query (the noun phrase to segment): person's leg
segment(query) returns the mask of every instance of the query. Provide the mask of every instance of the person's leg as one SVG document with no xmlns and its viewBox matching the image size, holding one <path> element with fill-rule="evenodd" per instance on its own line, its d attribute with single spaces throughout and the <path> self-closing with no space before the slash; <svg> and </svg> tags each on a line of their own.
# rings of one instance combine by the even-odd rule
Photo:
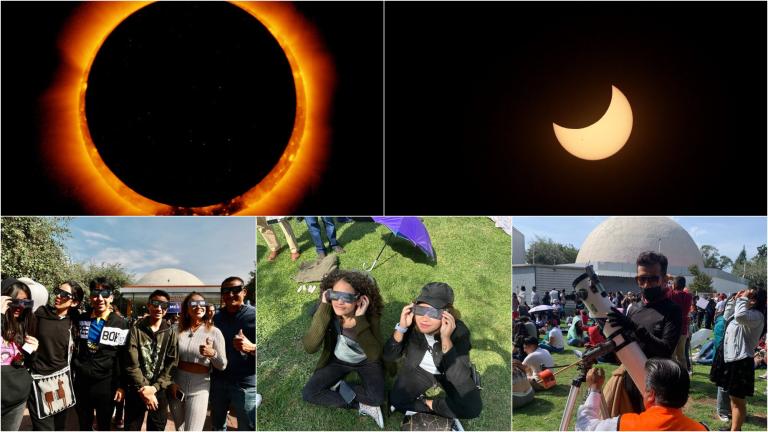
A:
<svg viewBox="0 0 768 432">
<path fill-rule="evenodd" d="M 158 391 L 155 396 L 157 397 L 158 402 L 158 406 L 157 410 L 151 411 L 147 411 L 146 428 L 147 431 L 164 431 L 167 423 L 168 413 L 168 400 L 165 391 Z"/>
<path fill-rule="evenodd" d="M 339 246 L 336 236 L 336 231 L 334 219 L 333 217 L 322 217 L 325 228 L 326 235 L 328 239 L 330 248 L 335 248 L 333 247 Z"/>
<path fill-rule="evenodd" d="M 129 390 L 125 396 L 125 413 L 124 426 L 125 430 L 137 431 L 141 430 L 147 410 L 146 406 L 137 392 L 133 390 Z M 149 422 L 146 427 L 150 427 Z"/>
<path fill-rule="evenodd" d="M 462 396 L 449 381 L 440 382 L 446 390 L 446 395 L 445 402 L 450 410 L 453 414 L 452 418 L 472 419 L 478 417 L 482 410 L 482 401 L 479 389 L 475 388 Z M 433 403 L 433 407 L 437 412 L 439 409 L 436 403 Z"/>
<path fill-rule="evenodd" d="M 672 358 L 677 361 L 680 366 L 687 369 L 687 362 L 685 358 L 685 343 L 688 335 L 680 335 L 674 350 Z"/>
<path fill-rule="evenodd" d="M 92 381 L 91 393 L 91 397 L 95 399 L 94 406 L 95 406 L 98 429 L 104 431 L 110 430 L 112 417 L 114 411 L 115 405 L 114 397 L 116 388 L 112 388 L 109 378 L 98 381 Z"/>
<path fill-rule="evenodd" d="M 275 252 L 279 249 L 280 245 L 272 228 L 268 224 L 265 217 L 257 217 L 257 229 L 264 239 L 268 247 L 271 252 Z"/>
<path fill-rule="evenodd" d="M 238 431 L 255 431 L 256 396 L 256 387 L 243 388 L 238 386 L 234 386 L 231 388 L 232 394 L 232 404 L 234 407 L 238 423 Z"/>
<path fill-rule="evenodd" d="M 351 369 L 332 360 L 328 365 L 314 372 L 302 390 L 302 397 L 304 401 L 318 405 L 347 408 L 348 404 L 339 392 L 330 390 L 330 388 L 349 373 Z"/>
<path fill-rule="evenodd" d="M 38 418 L 38 412 L 35 397 L 34 386 L 27 401 L 27 406 L 32 426 L 34 431 L 45 431 L 64 430 L 54 426 L 53 415 L 42 419 Z"/>
<path fill-rule="evenodd" d="M 546 342 L 543 341 L 539 343 L 539 347 L 548 351 L 551 353 L 553 352 L 557 352 L 554 347 L 553 347 Z"/>
<path fill-rule="evenodd" d="M 744 422 L 746 418 L 746 399 L 742 398 L 734 397 L 732 394 L 730 397 L 732 418 L 731 427 L 731 431 L 740 431 Z"/>
<path fill-rule="evenodd" d="M 434 377 L 428 373 L 419 368 L 403 368 L 397 376 L 389 395 L 389 403 L 398 411 L 404 413 L 407 411 L 422 412 L 429 413 L 430 409 L 419 397 L 435 383 Z"/>
<path fill-rule="evenodd" d="M 206 415 L 209 399 L 210 382 L 205 375 L 199 375 L 191 379 L 190 383 L 191 385 L 185 398 L 186 410 L 186 415 L 184 421 L 186 425 L 186 430 L 191 431 L 197 431 L 202 430 L 206 419 Z M 240 429 L 240 424 L 237 428 Z"/>
<path fill-rule="evenodd" d="M 94 414 L 95 398 L 90 394 L 91 386 L 91 381 L 85 377 L 82 376 L 75 380 L 75 393 L 77 402 L 75 405 L 76 411 L 78 415 L 80 430 L 87 431 L 92 430 Z"/>
<path fill-rule="evenodd" d="M 16 406 L 2 411 L 2 415 L 0 415 L 0 430 L 5 431 L 18 431 L 22 421 L 26 405 L 26 401 L 20 403 Z"/>
<path fill-rule="evenodd" d="M 174 422 L 175 428 L 178 431 L 182 431 L 191 430 L 187 428 L 188 423 L 186 421 L 186 405 L 188 397 L 187 395 L 184 402 L 178 400 L 178 399 L 171 397 L 168 399 L 170 411 Z M 207 394 L 206 397 L 207 400 Z"/>
<path fill-rule="evenodd" d="M 67 421 L 69 413 L 73 410 L 70 408 L 58 413 L 53 416 L 53 425 L 56 431 L 62 431 L 67 430 Z M 32 428 L 36 431 L 37 429 Z"/>
<path fill-rule="evenodd" d="M 727 391 L 721 387 L 717 387 L 717 412 L 719 416 L 726 417 L 731 417 L 731 413 L 730 398 Z"/>
<path fill-rule="evenodd" d="M 319 225 L 318 217 L 314 216 L 308 216 L 304 218 L 306 223 L 308 227 L 309 234 L 315 246 L 317 253 L 324 253 L 326 252 Z"/>
<path fill-rule="evenodd" d="M 356 385 L 354 389 L 357 401 L 366 405 L 375 406 L 379 406 L 383 404 L 385 400 L 385 386 L 384 371 L 381 362 L 368 362 L 363 365 L 356 367 L 355 370 L 360 377 L 363 385 Z"/>
<path fill-rule="evenodd" d="M 286 220 L 280 220 L 278 223 L 285 237 L 290 250 L 293 254 L 299 252 L 298 245 L 294 234 L 289 222 Z"/>
<path fill-rule="evenodd" d="M 211 381 L 210 400 L 212 401 L 211 406 L 211 420 L 212 430 L 226 430 L 226 417 L 229 407 L 231 401 L 229 388 L 230 384 L 224 379 L 220 378 L 218 379 L 212 378 Z M 187 405 L 188 411 L 192 409 L 191 405 Z"/>
</svg>

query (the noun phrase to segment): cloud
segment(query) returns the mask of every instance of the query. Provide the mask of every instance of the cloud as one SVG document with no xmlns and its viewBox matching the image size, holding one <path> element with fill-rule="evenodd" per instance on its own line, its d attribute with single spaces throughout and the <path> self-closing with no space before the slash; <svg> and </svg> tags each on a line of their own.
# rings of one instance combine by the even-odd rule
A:
<svg viewBox="0 0 768 432">
<path fill-rule="evenodd" d="M 151 249 L 126 249 L 111 247 L 100 250 L 95 256 L 91 257 L 90 261 L 97 263 L 114 263 L 119 264 L 128 270 L 133 272 L 137 272 L 144 269 L 153 269 L 180 264 L 180 260 L 169 253 Z"/>
<path fill-rule="evenodd" d="M 689 234 L 694 238 L 699 238 L 709 233 L 708 232 L 707 230 L 698 226 L 691 226 L 688 230 Z"/>
<path fill-rule="evenodd" d="M 108 241 L 114 241 L 114 239 L 102 233 L 81 229 L 80 230 L 80 231 L 85 238 L 86 236 L 86 239 L 94 239 Z"/>
</svg>

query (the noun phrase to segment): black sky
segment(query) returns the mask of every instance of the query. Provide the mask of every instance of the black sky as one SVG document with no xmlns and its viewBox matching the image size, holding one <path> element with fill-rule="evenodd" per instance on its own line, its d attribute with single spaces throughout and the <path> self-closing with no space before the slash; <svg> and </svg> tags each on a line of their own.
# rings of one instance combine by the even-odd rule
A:
<svg viewBox="0 0 768 432">
<path fill-rule="evenodd" d="M 387 3 L 386 85 L 387 213 L 474 214 L 580 214 L 766 214 L 766 3 L 561 3 L 421 4 Z M 635 121 L 629 141 L 619 153 L 601 162 L 582 161 L 567 153 L 554 138 L 552 122 L 568 127 L 585 127 L 600 118 L 609 104 L 613 83 L 630 99 Z M 403 175 L 392 154 L 414 167 L 412 176 Z"/>
</svg>

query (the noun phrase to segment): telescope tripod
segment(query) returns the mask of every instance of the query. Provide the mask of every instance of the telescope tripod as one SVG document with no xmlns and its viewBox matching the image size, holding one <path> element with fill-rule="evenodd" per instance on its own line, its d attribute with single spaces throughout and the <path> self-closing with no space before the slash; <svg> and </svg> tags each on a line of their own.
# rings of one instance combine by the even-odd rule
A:
<svg viewBox="0 0 768 432">
<path fill-rule="evenodd" d="M 598 358 L 615 350 L 615 343 L 609 340 L 584 353 L 579 361 L 573 364 L 578 365 L 579 375 L 572 380 L 571 386 L 559 430 L 564 431 L 570 430 L 569 426 L 575 406 L 580 394 L 581 384 L 585 382 L 587 373 L 597 361 Z M 605 400 L 601 392 L 600 394 L 601 404 L 601 415 L 602 419 L 608 418 L 609 414 Z"/>
</svg>

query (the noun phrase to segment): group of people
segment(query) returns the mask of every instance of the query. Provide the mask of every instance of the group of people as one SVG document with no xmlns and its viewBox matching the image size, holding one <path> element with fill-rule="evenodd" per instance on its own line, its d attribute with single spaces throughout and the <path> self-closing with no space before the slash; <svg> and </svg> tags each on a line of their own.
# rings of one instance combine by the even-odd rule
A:
<svg viewBox="0 0 768 432">
<path fill-rule="evenodd" d="M 141 430 L 146 418 L 146 430 L 165 430 L 169 409 L 177 430 L 202 430 L 210 405 L 212 429 L 225 431 L 228 412 L 237 417 L 238 430 L 255 430 L 255 414 L 257 403 L 255 350 L 255 308 L 244 303 L 247 288 L 240 277 L 229 277 L 221 283 L 221 308 L 217 313 L 201 293 L 191 292 L 183 299 L 178 323 L 172 325 L 165 318 L 172 297 L 165 291 L 158 288 L 148 296 L 148 314 L 131 324 L 112 308 L 115 287 L 102 277 L 89 282 L 87 300 L 83 288 L 77 281 L 67 281 L 54 288 L 52 301 L 35 309 L 29 287 L 15 278 L 2 281 L 2 430 L 19 430 L 25 407 L 29 409 L 33 430 L 67 430 L 67 415 L 76 410 L 80 430 L 110 430 L 113 413 L 117 405 L 124 402 L 125 430 Z"/>
<path fill-rule="evenodd" d="M 399 358 L 405 358 L 389 393 L 390 408 L 405 414 L 404 422 L 414 415 L 425 414 L 446 420 L 456 430 L 462 430 L 459 419 L 470 419 L 480 416 L 482 404 L 477 373 L 470 361 L 471 340 L 469 330 L 461 320 L 459 311 L 454 305 L 454 291 L 448 284 L 437 282 L 427 283 L 414 301 L 404 306 L 390 336 L 385 339 L 381 330 L 381 318 L 384 305 L 377 283 L 368 273 L 336 269 L 324 277 L 320 286 L 320 298 L 309 327 L 303 339 L 304 348 L 309 353 L 321 352 L 315 369 L 302 391 L 302 398 L 309 403 L 336 408 L 357 409 L 360 414 L 371 416 L 379 427 L 383 428 L 382 406 L 385 402 L 385 373 Z M 362 383 L 354 385 L 344 379 L 350 372 L 356 372 Z"/>
<path fill-rule="evenodd" d="M 345 252 L 343 248 L 339 243 L 336 236 L 336 222 L 334 217 L 328 217 L 306 216 L 303 218 L 307 226 L 310 237 L 315 247 L 318 258 L 323 259 L 329 251 L 340 254 Z M 267 217 L 260 216 L 256 218 L 257 220 L 257 228 L 264 239 L 270 251 L 267 257 L 267 261 L 271 262 L 275 260 L 280 252 L 281 246 Z M 292 261 L 296 261 L 300 257 L 301 253 L 296 238 L 289 222 L 285 217 L 277 217 L 271 221 L 280 227 L 284 235 L 291 253 L 290 257 Z M 322 220 L 326 236 L 328 240 L 328 247 L 326 248 L 323 238 L 320 225 L 320 218 Z"/>
</svg>

